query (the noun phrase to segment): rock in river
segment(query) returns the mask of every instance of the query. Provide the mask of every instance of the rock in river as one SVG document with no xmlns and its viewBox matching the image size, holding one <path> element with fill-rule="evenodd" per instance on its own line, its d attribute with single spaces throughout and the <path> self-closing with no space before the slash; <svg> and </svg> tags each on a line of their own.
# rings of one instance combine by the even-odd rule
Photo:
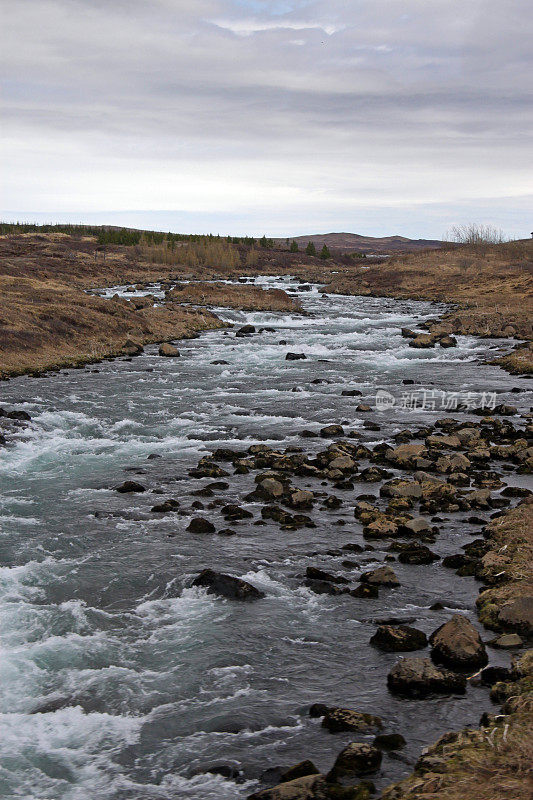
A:
<svg viewBox="0 0 533 800">
<path fill-rule="evenodd" d="M 371 714 L 358 712 L 353 710 L 337 707 L 329 707 L 326 712 L 321 725 L 332 733 L 348 731 L 366 731 L 372 729 L 381 729 L 383 726 L 380 718 Z"/>
<path fill-rule="evenodd" d="M 415 628 L 405 625 L 383 625 L 378 627 L 377 632 L 370 638 L 370 643 L 382 650 L 388 652 L 404 652 L 416 650 L 426 647 L 427 643 L 427 637 L 423 632 Z"/>
<path fill-rule="evenodd" d="M 114 488 L 118 493 L 140 493 L 145 491 L 145 487 L 142 485 L 134 481 L 125 481 L 124 483 Z"/>
<path fill-rule="evenodd" d="M 453 668 L 470 668 L 484 666 L 488 660 L 487 654 L 478 632 L 466 617 L 455 613 L 452 618 L 437 629 L 429 638 L 432 645 L 432 658 L 438 663 L 442 663 Z"/>
<path fill-rule="evenodd" d="M 193 586 L 198 586 L 206 588 L 209 593 L 213 593 L 230 599 L 247 601 L 263 598 L 265 594 L 249 583 L 239 578 L 209 569 L 205 569 L 193 580 Z"/>
<path fill-rule="evenodd" d="M 169 357 L 173 358 L 176 357 L 180 357 L 180 353 L 178 349 L 174 346 L 168 343 L 163 343 L 159 348 L 158 352 L 160 356 L 165 357 Z"/>
<path fill-rule="evenodd" d="M 353 785 L 357 783 L 358 776 L 368 774 L 376 771 L 380 767 L 382 759 L 382 755 L 381 751 L 369 744 L 351 742 L 345 747 L 337 757 L 333 767 L 327 777 L 329 781 L 340 783 L 342 785 Z"/>
<path fill-rule="evenodd" d="M 215 526 L 208 520 L 204 518 L 200 517 L 194 517 L 190 522 L 187 528 L 187 532 L 203 534 L 206 533 L 214 533 L 216 530 Z"/>
<path fill-rule="evenodd" d="M 400 586 L 400 582 L 391 567 L 384 566 L 371 571 L 361 574 L 361 581 L 373 585 L 395 587 Z"/>
<path fill-rule="evenodd" d="M 398 661 L 388 674 L 387 683 L 391 692 L 415 698 L 419 698 L 434 693 L 465 693 L 466 681 L 465 676 L 435 666 L 429 658 L 410 657 Z"/>
</svg>

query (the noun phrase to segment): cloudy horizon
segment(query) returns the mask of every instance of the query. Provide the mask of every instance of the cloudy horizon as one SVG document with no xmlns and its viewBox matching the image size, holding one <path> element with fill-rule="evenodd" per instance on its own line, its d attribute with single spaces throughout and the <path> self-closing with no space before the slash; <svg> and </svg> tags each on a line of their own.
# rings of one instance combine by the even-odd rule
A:
<svg viewBox="0 0 533 800">
<path fill-rule="evenodd" d="M 531 13 L 525 0 L 498 3 L 493 0 L 432 0 L 274 1 L 246 0 L 28 0 L 3 7 L 3 132 L 2 219 L 9 220 L 105 223 L 188 232 L 289 236 L 341 230 L 376 236 L 399 234 L 416 238 L 441 238 L 452 225 L 477 222 L 501 228 L 509 236 L 526 237 L 532 229 L 531 120 Z"/>
</svg>

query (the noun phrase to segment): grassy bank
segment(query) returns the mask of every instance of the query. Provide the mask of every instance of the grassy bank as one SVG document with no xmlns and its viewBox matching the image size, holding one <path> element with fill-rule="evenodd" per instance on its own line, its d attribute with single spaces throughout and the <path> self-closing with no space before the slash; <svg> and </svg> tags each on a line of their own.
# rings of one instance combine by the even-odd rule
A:
<svg viewBox="0 0 533 800">
<path fill-rule="evenodd" d="M 121 354 L 127 340 L 132 339 L 142 344 L 188 337 L 206 329 L 223 327 L 224 323 L 209 310 L 190 307 L 194 305 L 227 305 L 254 310 L 294 310 L 298 307 L 283 291 L 265 292 L 252 286 L 190 288 L 174 294 L 164 306 L 154 306 L 153 299 L 105 299 L 86 293 L 87 289 L 118 284 L 196 277 L 199 271 L 210 277 L 225 268 L 214 266 L 197 267 L 191 272 L 190 265 L 144 260 L 146 248 L 121 245 L 108 245 L 102 250 L 96 237 L 48 233 L 44 234 L 22 234 L 0 237 L 0 290 L 3 301 L 0 311 L 0 376 L 4 377 L 62 367 L 78 365 Z M 228 270 L 240 276 L 242 269 Z"/>
</svg>

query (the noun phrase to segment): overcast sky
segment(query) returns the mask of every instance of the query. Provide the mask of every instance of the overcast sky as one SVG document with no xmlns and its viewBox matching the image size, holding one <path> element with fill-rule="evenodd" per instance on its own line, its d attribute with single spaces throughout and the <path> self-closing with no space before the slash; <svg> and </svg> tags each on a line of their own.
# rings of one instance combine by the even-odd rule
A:
<svg viewBox="0 0 533 800">
<path fill-rule="evenodd" d="M 414 237 L 441 237 L 451 224 L 474 221 L 494 225 L 517 237 L 533 231 L 532 116 L 532 7 L 526 0 L 164 0 L 2 0 L 2 217 L 36 220 L 108 222 L 191 232 L 285 235 L 344 230 L 371 235 L 403 234 Z"/>
</svg>

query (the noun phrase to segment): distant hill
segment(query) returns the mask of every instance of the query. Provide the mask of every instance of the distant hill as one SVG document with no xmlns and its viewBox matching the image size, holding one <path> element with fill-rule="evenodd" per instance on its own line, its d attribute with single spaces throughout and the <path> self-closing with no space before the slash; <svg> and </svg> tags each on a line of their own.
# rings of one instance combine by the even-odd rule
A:
<svg viewBox="0 0 533 800">
<path fill-rule="evenodd" d="M 308 242 L 312 241 L 317 249 L 321 248 L 325 244 L 332 250 L 343 253 L 354 252 L 387 254 L 409 252 L 425 249 L 438 249 L 444 243 L 438 240 L 410 239 L 402 236 L 376 237 L 364 236 L 352 233 L 340 233 L 314 234 L 305 236 L 289 237 L 290 241 L 295 240 L 301 249 L 305 248 Z M 284 243 L 286 239 L 278 239 L 277 242 Z"/>
</svg>

